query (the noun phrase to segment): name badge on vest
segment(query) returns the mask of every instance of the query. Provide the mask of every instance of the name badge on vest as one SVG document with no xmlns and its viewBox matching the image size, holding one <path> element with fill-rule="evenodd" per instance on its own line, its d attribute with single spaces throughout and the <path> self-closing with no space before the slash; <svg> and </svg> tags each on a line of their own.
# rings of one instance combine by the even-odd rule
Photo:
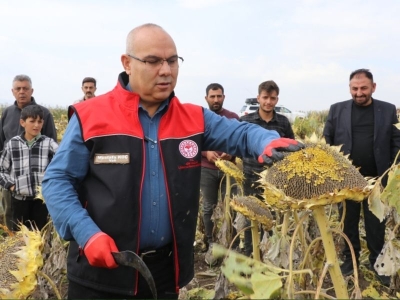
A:
<svg viewBox="0 0 400 300">
<path fill-rule="evenodd" d="M 130 154 L 128 153 L 114 153 L 100 154 L 96 153 L 94 159 L 94 164 L 126 164 L 130 163 Z"/>
</svg>

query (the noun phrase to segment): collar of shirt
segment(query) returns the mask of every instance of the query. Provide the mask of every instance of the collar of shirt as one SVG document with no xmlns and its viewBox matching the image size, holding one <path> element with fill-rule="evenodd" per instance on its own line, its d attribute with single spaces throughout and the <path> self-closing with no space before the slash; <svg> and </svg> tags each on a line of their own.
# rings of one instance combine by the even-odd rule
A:
<svg viewBox="0 0 400 300">
<path fill-rule="evenodd" d="M 41 133 L 40 133 L 35 137 L 31 140 L 27 141 L 29 140 L 26 140 L 25 135 L 25 131 L 22 135 L 22 138 L 27 142 L 25 143 L 29 146 L 27 147 L 31 147 L 41 136 Z"/>
<path fill-rule="evenodd" d="M 254 114 L 254 120 L 261 120 L 266 122 L 266 121 L 262 119 L 259 113 L 259 109 L 258 108 L 257 113 Z M 273 114 L 273 116 L 271 120 L 269 122 L 268 120 L 268 124 L 270 122 L 275 122 L 277 121 L 277 117 L 276 116 L 277 114 L 274 109 Z"/>
<path fill-rule="evenodd" d="M 165 99 L 167 100 L 164 100 L 158 108 L 156 112 L 156 114 L 160 113 L 169 103 L 169 98 Z M 126 89 L 131 92 L 133 92 L 133 90 L 131 88 L 129 82 L 126 86 Z M 140 108 L 144 111 L 146 111 L 140 103 L 139 104 L 139 108 Z"/>
</svg>

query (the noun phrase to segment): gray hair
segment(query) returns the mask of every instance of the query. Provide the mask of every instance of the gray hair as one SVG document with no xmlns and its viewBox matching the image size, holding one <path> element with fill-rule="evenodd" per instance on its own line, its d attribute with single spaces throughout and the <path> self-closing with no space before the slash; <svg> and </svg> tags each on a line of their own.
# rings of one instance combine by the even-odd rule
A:
<svg viewBox="0 0 400 300">
<path fill-rule="evenodd" d="M 22 74 L 20 75 L 16 75 L 13 80 L 13 83 L 17 81 L 27 81 L 31 84 L 29 85 L 32 85 L 32 82 L 30 77 L 26 75 Z"/>
</svg>

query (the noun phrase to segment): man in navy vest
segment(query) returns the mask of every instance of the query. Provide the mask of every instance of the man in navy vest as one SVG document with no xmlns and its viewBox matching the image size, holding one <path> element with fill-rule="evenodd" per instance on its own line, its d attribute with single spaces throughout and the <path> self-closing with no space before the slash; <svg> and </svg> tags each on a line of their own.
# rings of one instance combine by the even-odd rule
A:
<svg viewBox="0 0 400 300">
<path fill-rule="evenodd" d="M 181 103 L 174 93 L 178 75 L 183 59 L 179 54 L 172 38 L 163 28 L 154 24 L 144 24 L 132 30 L 127 37 L 126 52 L 120 57 L 124 71 L 119 76 L 116 87 L 106 94 L 96 97 L 96 101 L 86 101 L 70 106 L 70 121 L 57 153 L 47 169 L 43 183 L 43 194 L 55 226 L 62 237 L 70 242 L 68 257 L 69 298 L 133 298 L 144 299 L 153 297 L 143 277 L 130 268 L 117 265 L 111 252 L 130 250 L 139 254 L 152 273 L 160 299 L 178 299 L 179 288 L 188 284 L 194 275 L 193 247 L 199 203 L 201 160 L 201 150 L 217 150 L 234 155 L 251 156 L 270 164 L 282 158 L 280 150 L 297 151 L 303 146 L 294 140 L 282 139 L 277 132 L 266 130 L 258 126 L 222 117 L 197 105 Z"/>
</svg>

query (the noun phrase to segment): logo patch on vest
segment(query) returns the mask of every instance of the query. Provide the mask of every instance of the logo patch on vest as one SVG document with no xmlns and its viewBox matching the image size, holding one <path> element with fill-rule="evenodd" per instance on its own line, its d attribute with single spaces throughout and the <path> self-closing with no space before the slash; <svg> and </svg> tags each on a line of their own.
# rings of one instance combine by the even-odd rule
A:
<svg viewBox="0 0 400 300">
<path fill-rule="evenodd" d="M 179 150 L 183 157 L 184 156 L 186 158 L 191 158 L 195 157 L 198 153 L 198 146 L 194 141 L 190 140 L 183 140 L 179 145 Z"/>
<path fill-rule="evenodd" d="M 94 164 L 126 164 L 130 163 L 130 154 L 128 153 L 114 153 L 100 154 L 96 153 L 94 159 Z"/>
</svg>

